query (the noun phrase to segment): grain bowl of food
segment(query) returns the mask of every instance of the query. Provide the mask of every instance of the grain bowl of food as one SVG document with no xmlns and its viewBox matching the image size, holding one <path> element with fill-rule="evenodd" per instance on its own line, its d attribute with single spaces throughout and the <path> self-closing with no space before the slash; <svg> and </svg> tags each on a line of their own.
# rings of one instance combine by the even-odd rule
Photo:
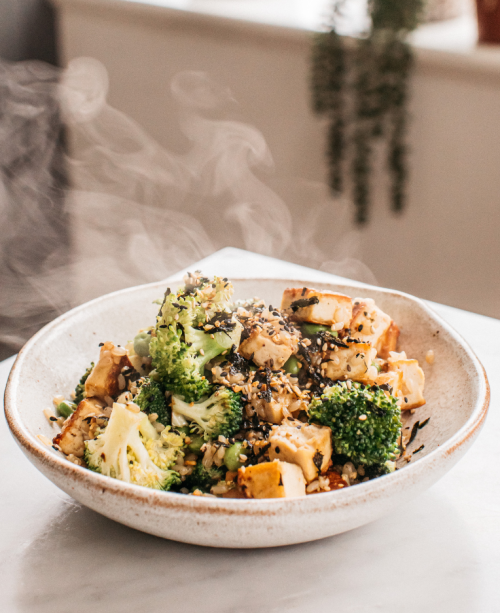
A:
<svg viewBox="0 0 500 613">
<path fill-rule="evenodd" d="M 347 282 L 340 286 L 289 280 L 207 278 L 197 271 L 180 282 L 150 284 L 109 294 L 70 311 L 42 329 L 23 347 L 11 372 L 5 396 L 5 410 L 10 429 L 27 458 L 55 484 L 79 502 L 123 524 L 157 536 L 205 546 L 253 548 L 294 544 L 332 536 L 375 520 L 421 493 L 449 470 L 474 442 L 487 414 L 490 392 L 483 368 L 465 341 L 423 302 L 406 294 Z"/>
</svg>

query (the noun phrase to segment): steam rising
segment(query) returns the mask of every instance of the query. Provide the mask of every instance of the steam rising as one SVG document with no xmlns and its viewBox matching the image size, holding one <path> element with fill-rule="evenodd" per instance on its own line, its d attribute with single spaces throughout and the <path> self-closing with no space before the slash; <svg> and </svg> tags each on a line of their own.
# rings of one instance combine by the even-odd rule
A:
<svg viewBox="0 0 500 613">
<path fill-rule="evenodd" d="M 0 344 L 15 352 L 39 326 L 71 307 L 111 290 L 162 279 L 229 244 L 371 282 L 374 276 L 359 261 L 359 238 L 348 231 L 347 207 L 331 202 L 322 186 L 302 184 L 299 189 L 284 181 L 286 196 L 301 194 L 306 199 L 294 204 L 294 220 L 284 200 L 259 177 L 274 170 L 272 156 L 261 133 L 249 125 L 220 118 L 221 108 L 234 101 L 229 90 L 214 84 L 205 73 L 184 72 L 175 76 L 170 87 L 179 109 L 179 125 L 190 146 L 184 154 L 173 154 L 164 149 L 135 122 L 107 104 L 108 76 L 102 64 L 90 58 L 78 58 L 63 72 L 43 63 L 0 63 L 0 220 L 3 230 L 0 240 Z M 318 228 L 330 232 L 330 236 L 317 237 Z M 318 245 L 327 244 L 326 254 Z"/>
</svg>

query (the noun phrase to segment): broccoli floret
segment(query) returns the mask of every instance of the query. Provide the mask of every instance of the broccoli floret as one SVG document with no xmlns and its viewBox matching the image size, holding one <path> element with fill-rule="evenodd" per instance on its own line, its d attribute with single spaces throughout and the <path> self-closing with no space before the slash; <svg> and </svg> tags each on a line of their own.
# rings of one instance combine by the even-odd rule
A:
<svg viewBox="0 0 500 613">
<path fill-rule="evenodd" d="M 170 424 L 170 412 L 163 388 L 160 383 L 153 381 L 146 377 L 140 389 L 139 394 L 135 397 L 134 401 L 141 409 L 145 413 L 149 415 L 155 413 L 158 415 L 157 421 L 164 425 Z"/>
<path fill-rule="evenodd" d="M 208 469 L 204 467 L 202 463 L 198 461 L 191 474 L 187 476 L 185 481 L 183 482 L 183 486 L 191 490 L 199 489 L 203 492 L 209 492 L 211 487 L 216 484 L 221 480 L 224 479 L 225 473 L 225 467 L 218 467 L 214 465 Z"/>
<path fill-rule="evenodd" d="M 334 451 L 339 454 L 346 454 L 353 462 L 366 465 L 383 464 L 396 458 L 398 454 L 397 442 L 401 432 L 400 410 L 396 399 L 377 387 L 370 387 L 357 383 L 351 383 L 342 382 L 325 389 L 320 398 L 313 399 L 308 410 L 310 422 L 329 426 L 332 431 Z"/>
<path fill-rule="evenodd" d="M 395 470 L 395 463 L 391 461 L 387 461 L 386 463 L 382 464 L 373 464 L 375 465 L 365 467 L 365 475 L 370 480 L 390 473 Z"/>
<path fill-rule="evenodd" d="M 75 397 L 74 401 L 77 406 L 84 398 L 85 396 L 85 383 L 87 379 L 92 371 L 94 367 L 94 362 L 92 362 L 88 369 L 87 369 L 82 377 L 81 377 L 79 382 L 75 389 Z"/>
<path fill-rule="evenodd" d="M 151 424 L 146 414 L 142 412 L 136 413 L 129 410 L 124 405 L 115 403 L 107 426 L 97 437 L 85 443 L 85 460 L 88 468 L 107 476 L 154 489 L 168 490 L 181 482 L 179 474 L 171 469 L 181 452 L 184 436 L 171 432 L 169 426 L 159 435 Z"/>
<path fill-rule="evenodd" d="M 172 396 L 172 423 L 177 426 L 185 425 L 187 420 L 195 424 L 204 435 L 205 440 L 216 439 L 221 435 L 230 437 L 240 430 L 243 417 L 241 395 L 225 387 L 220 386 L 215 393 L 206 400 L 195 404 L 186 402 L 176 396 Z"/>
<path fill-rule="evenodd" d="M 167 390 L 181 396 L 187 401 L 196 401 L 212 392 L 212 386 L 204 374 L 204 367 L 210 360 L 239 343 L 243 327 L 229 309 L 229 301 L 233 291 L 232 285 L 226 280 L 217 277 L 211 282 L 207 279 L 201 279 L 198 285 L 193 285 L 191 276 L 190 282 L 176 294 L 167 291 L 157 319 L 157 323 L 149 349 L 155 371 L 152 377 L 160 380 Z"/>
</svg>

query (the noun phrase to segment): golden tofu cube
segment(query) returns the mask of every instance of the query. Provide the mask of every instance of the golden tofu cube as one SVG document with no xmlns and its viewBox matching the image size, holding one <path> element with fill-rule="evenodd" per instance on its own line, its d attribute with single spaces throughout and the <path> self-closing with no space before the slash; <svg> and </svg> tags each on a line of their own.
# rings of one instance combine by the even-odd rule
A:
<svg viewBox="0 0 500 613">
<path fill-rule="evenodd" d="M 298 344 L 298 338 L 294 335 L 284 330 L 275 333 L 271 336 L 264 330 L 254 328 L 249 337 L 241 343 L 238 352 L 247 359 L 252 360 L 259 367 L 268 367 L 277 369 L 282 367 L 292 354 L 296 352 Z"/>
<path fill-rule="evenodd" d="M 248 498 L 287 498 L 304 496 L 306 494 L 305 487 L 305 480 L 302 470 L 298 465 L 280 461 L 273 461 L 240 468 L 238 472 L 238 484 L 241 489 Z"/>
<path fill-rule="evenodd" d="M 323 291 L 307 288 L 289 288 L 284 291 L 281 306 L 281 310 L 292 317 L 297 321 L 309 322 L 327 326 L 335 325 L 337 330 L 348 326 L 352 318 L 352 302 L 350 297 L 345 295 L 329 291 Z"/>
<path fill-rule="evenodd" d="M 90 420 L 84 421 L 87 418 L 107 413 L 108 417 L 112 409 L 103 407 L 103 404 L 95 398 L 86 398 L 81 401 L 76 409 L 70 417 L 66 420 L 60 433 L 53 439 L 53 443 L 59 446 L 62 451 L 67 455 L 72 454 L 78 457 L 83 457 L 85 448 L 84 442 L 88 439 L 89 424 Z"/>
<path fill-rule="evenodd" d="M 323 372 L 325 376 L 335 381 L 349 379 L 363 383 L 372 383 L 375 379 L 378 373 L 377 369 L 373 364 L 376 357 L 376 349 L 368 343 L 350 343 L 346 341 L 348 348 L 339 347 L 334 351 L 330 351 L 326 353 L 326 359 L 321 366 Z"/>
<path fill-rule="evenodd" d="M 325 472 L 329 465 L 332 453 L 331 431 L 329 427 L 305 424 L 297 420 L 286 420 L 282 425 L 274 427 L 269 437 L 271 445 L 269 452 L 270 459 L 276 459 L 295 464 L 301 467 L 307 483 L 314 481 L 320 473 Z"/>
<path fill-rule="evenodd" d="M 396 347 L 399 334 L 399 330 L 396 324 L 392 321 L 391 317 L 382 311 L 375 303 L 373 299 L 366 299 L 356 298 L 354 302 L 352 319 L 350 323 L 351 337 L 369 343 L 376 348 L 378 355 L 383 358 L 387 358 L 390 351 L 394 351 Z"/>
<path fill-rule="evenodd" d="M 393 320 L 390 326 L 384 335 L 381 336 L 377 345 L 377 352 L 380 357 L 384 359 L 388 358 L 391 352 L 395 352 L 397 348 L 398 339 L 399 339 L 400 332 L 399 328 Z"/>
<path fill-rule="evenodd" d="M 250 403 L 260 418 L 271 423 L 280 424 L 284 418 L 289 416 L 302 410 L 307 410 L 309 399 L 307 395 L 302 393 L 299 396 L 296 392 L 298 388 L 291 382 L 289 377 L 283 377 L 280 382 L 273 383 L 272 397 L 271 402 L 255 396 L 250 400 Z M 290 382 L 290 386 L 284 385 L 287 380 Z"/>
<path fill-rule="evenodd" d="M 403 375 L 402 371 L 391 371 L 379 373 L 375 380 L 375 384 L 379 386 L 384 385 L 388 385 L 392 388 L 391 395 L 397 398 L 399 398 L 402 389 L 403 381 Z"/>
<path fill-rule="evenodd" d="M 388 359 L 389 371 L 402 372 L 402 383 L 399 391 L 401 402 L 400 406 L 402 410 L 414 409 L 424 405 L 426 402 L 423 393 L 425 381 L 425 376 L 423 371 L 416 359 L 408 359 L 400 358 L 401 354 L 394 354 Z"/>
<path fill-rule="evenodd" d="M 273 399 L 269 402 L 260 398 L 252 399 L 251 404 L 260 418 L 270 423 L 279 424 L 285 418 L 284 410 L 286 410 L 286 400 L 285 402 Z"/>
<path fill-rule="evenodd" d="M 99 359 L 86 381 L 85 386 L 85 393 L 88 398 L 93 397 L 104 398 L 108 396 L 112 398 L 125 389 L 120 386 L 119 376 L 125 367 L 133 368 L 128 356 L 127 349 L 120 347 L 115 347 L 114 343 L 107 341 L 101 348 Z"/>
</svg>

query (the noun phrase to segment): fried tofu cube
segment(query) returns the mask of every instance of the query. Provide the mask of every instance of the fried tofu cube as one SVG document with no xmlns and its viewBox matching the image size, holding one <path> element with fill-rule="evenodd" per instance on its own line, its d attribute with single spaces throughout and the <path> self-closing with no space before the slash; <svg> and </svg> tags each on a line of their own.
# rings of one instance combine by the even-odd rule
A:
<svg viewBox="0 0 500 613">
<path fill-rule="evenodd" d="M 398 399 L 401 392 L 403 383 L 403 375 L 402 371 L 398 370 L 399 371 L 392 371 L 379 373 L 376 378 L 374 383 L 379 386 L 386 385 L 390 386 L 391 390 L 390 394 Z"/>
<path fill-rule="evenodd" d="M 309 424 L 305 424 L 297 420 L 287 420 L 282 424 L 273 428 L 268 440 L 271 444 L 269 455 L 271 460 L 277 459 L 295 464 L 301 467 L 307 483 L 311 482 L 317 478 L 319 474 L 325 471 L 329 465 L 332 453 L 331 428 Z"/>
<path fill-rule="evenodd" d="M 288 498 L 305 496 L 305 480 L 302 470 L 298 465 L 280 461 L 273 461 L 240 468 L 238 472 L 238 485 L 244 493 L 247 498 Z"/>
<path fill-rule="evenodd" d="M 96 397 L 104 399 L 107 395 L 112 398 L 119 394 L 124 389 L 120 385 L 120 374 L 125 367 L 133 368 L 128 356 L 127 350 L 122 347 L 116 347 L 113 343 L 108 341 L 101 348 L 99 359 L 86 381 L 85 386 L 85 393 L 87 397 Z"/>
<path fill-rule="evenodd" d="M 353 315 L 350 325 L 351 333 L 351 337 L 365 342 L 369 342 L 377 351 L 377 355 L 385 359 L 389 356 L 389 352 L 396 349 L 399 333 L 399 329 L 390 316 L 383 312 L 375 303 L 373 299 L 365 299 L 357 298 L 354 300 Z"/>
<path fill-rule="evenodd" d="M 401 400 L 401 410 L 407 410 L 414 409 L 424 405 L 426 402 L 423 393 L 425 381 L 425 376 L 423 371 L 416 359 L 406 359 L 393 352 L 388 361 L 390 372 L 402 372 L 402 381 L 399 392 Z"/>
<path fill-rule="evenodd" d="M 289 416 L 302 410 L 307 410 L 309 399 L 307 395 L 302 393 L 298 395 L 295 390 L 299 391 L 296 386 L 291 383 L 286 386 L 287 377 L 283 377 L 280 381 L 273 381 L 272 386 L 272 397 L 270 401 L 257 397 L 253 397 L 250 402 L 259 417 L 264 420 L 276 424 L 280 424 L 284 418 Z"/>
<path fill-rule="evenodd" d="M 403 373 L 400 369 L 396 371 L 392 371 L 380 373 L 375 380 L 375 384 L 379 386 L 386 385 L 390 386 L 390 390 L 388 392 L 397 399 L 397 403 L 400 409 L 402 409 L 404 404 L 403 383 Z"/>
<path fill-rule="evenodd" d="M 321 291 L 309 288 L 289 288 L 284 291 L 281 306 L 281 310 L 289 315 L 297 321 L 309 322 L 327 326 L 335 325 L 337 330 L 347 327 L 352 318 L 352 302 L 350 297 L 345 295 L 329 291 Z"/>
<path fill-rule="evenodd" d="M 284 412 L 285 404 L 273 398 L 270 402 L 260 398 L 256 398 L 251 401 L 252 406 L 260 418 L 270 423 L 279 424 L 285 418 Z"/>
<path fill-rule="evenodd" d="M 335 381 L 349 379 L 363 383 L 372 383 L 375 379 L 378 373 L 377 368 L 373 365 L 376 355 L 376 349 L 368 343 L 355 343 L 346 341 L 347 348 L 338 347 L 335 351 L 328 351 L 325 355 L 325 360 L 321 366 L 323 375 Z"/>
<path fill-rule="evenodd" d="M 275 331 L 270 327 L 271 337 L 267 330 L 262 329 L 255 327 L 248 338 L 241 343 L 238 352 L 248 360 L 252 360 L 258 367 L 266 367 L 278 369 L 282 367 L 292 354 L 297 351 L 298 339 L 295 335 L 284 330 Z"/>
<path fill-rule="evenodd" d="M 90 426 L 90 418 L 99 415 L 110 415 L 112 409 L 105 407 L 97 398 L 86 398 L 81 401 L 76 409 L 70 417 L 65 421 L 61 431 L 53 440 L 54 444 L 59 446 L 62 451 L 67 455 L 72 454 L 79 458 L 83 457 L 85 449 L 84 441 L 88 440 L 88 434 Z"/>
<path fill-rule="evenodd" d="M 393 320 L 387 331 L 381 336 L 377 345 L 377 355 L 383 359 L 387 359 L 391 352 L 396 352 L 400 332 L 399 328 Z"/>
</svg>

